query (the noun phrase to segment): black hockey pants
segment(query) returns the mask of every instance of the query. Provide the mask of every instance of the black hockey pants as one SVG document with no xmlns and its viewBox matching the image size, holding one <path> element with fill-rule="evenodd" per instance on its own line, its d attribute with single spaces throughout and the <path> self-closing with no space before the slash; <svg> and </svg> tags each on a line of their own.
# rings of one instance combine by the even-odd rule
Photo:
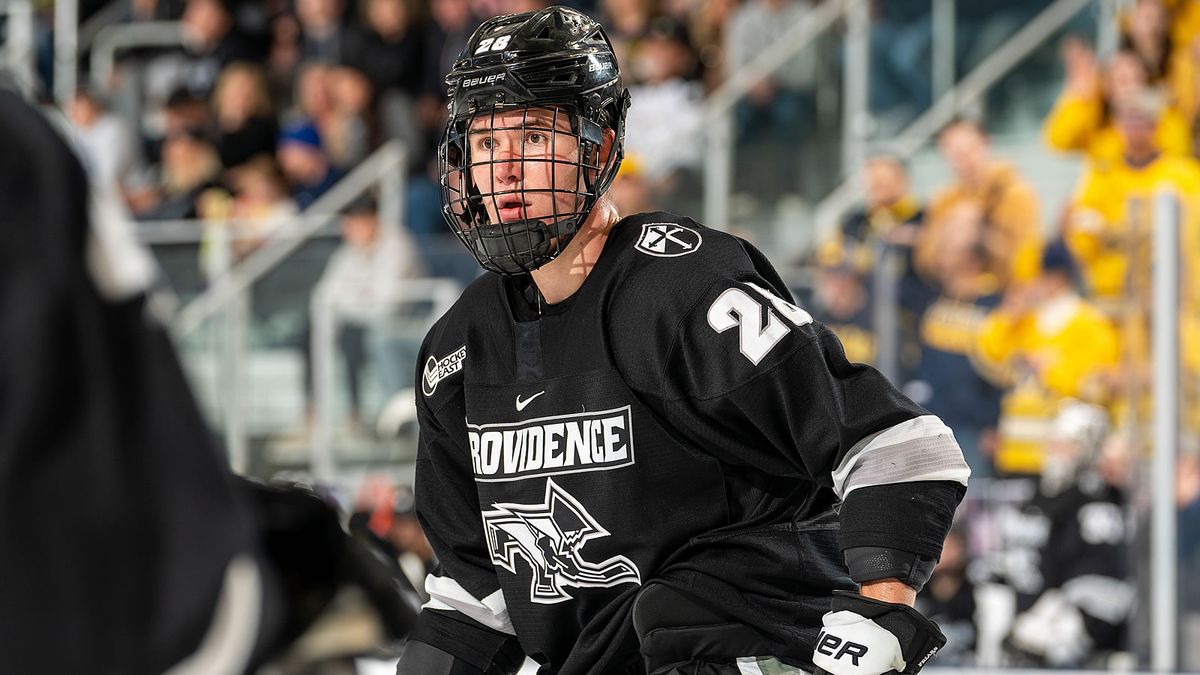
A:
<svg viewBox="0 0 1200 675">
<path fill-rule="evenodd" d="M 648 675 L 802 675 L 804 670 L 784 663 L 768 654 L 770 649 L 755 632 L 743 625 L 729 622 L 696 603 L 686 595 L 668 586 L 651 582 L 641 590 L 633 608 L 633 622 L 640 641 Z"/>
</svg>

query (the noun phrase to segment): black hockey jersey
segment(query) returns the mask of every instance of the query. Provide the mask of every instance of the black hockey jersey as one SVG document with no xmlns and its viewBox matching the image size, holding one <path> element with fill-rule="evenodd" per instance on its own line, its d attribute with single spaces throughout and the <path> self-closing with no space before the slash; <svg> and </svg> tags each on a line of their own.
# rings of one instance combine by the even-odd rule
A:
<svg viewBox="0 0 1200 675">
<path fill-rule="evenodd" d="M 1107 483 L 1091 472 L 1083 474 L 1076 483 L 1060 494 L 1049 496 L 1040 493 L 1022 510 L 1026 517 L 1041 520 L 1048 537 L 1037 554 L 1042 590 L 1057 589 L 1080 610 L 1093 650 L 1102 652 L 1125 649 L 1126 624 L 1135 602 L 1135 588 L 1129 581 L 1129 535 L 1126 523 L 1125 498 L 1121 490 Z M 1027 597 L 1019 597 L 1019 609 L 1025 609 L 1033 601 Z"/>
<path fill-rule="evenodd" d="M 418 638 L 453 653 L 462 649 L 461 625 L 485 626 L 491 635 L 515 635 L 523 651 L 553 673 L 643 673 L 630 614 L 640 588 L 652 580 L 680 589 L 721 615 L 756 629 L 775 656 L 806 665 L 832 590 L 873 578 L 904 576 L 871 552 L 902 551 L 916 564 L 932 567 L 969 473 L 949 430 L 893 389 L 874 369 L 847 361 L 835 336 L 795 305 L 763 255 L 741 240 L 670 214 L 650 212 L 617 222 L 600 257 L 580 289 L 561 304 L 538 307 L 527 302 L 528 278 L 481 277 L 427 336 L 418 365 L 421 438 L 417 462 L 418 514 L 443 567 L 428 580 L 427 625 L 452 617 L 456 626 L 419 629 Z M 843 561 L 843 549 L 860 551 L 854 578 Z"/>
</svg>

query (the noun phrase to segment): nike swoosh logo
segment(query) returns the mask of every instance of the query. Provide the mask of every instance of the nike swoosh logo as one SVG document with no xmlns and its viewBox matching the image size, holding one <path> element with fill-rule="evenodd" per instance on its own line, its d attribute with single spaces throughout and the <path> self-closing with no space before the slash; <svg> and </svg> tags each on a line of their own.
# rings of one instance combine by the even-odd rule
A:
<svg viewBox="0 0 1200 675">
<path fill-rule="evenodd" d="M 546 392 L 543 390 L 522 401 L 519 393 L 516 397 L 516 410 L 519 412 L 523 410 L 535 399 Z"/>
</svg>

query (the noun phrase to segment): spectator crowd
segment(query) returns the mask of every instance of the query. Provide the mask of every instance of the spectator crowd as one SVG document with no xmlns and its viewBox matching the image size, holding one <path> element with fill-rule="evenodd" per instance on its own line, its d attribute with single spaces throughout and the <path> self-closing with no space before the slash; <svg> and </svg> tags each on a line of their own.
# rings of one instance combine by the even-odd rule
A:
<svg viewBox="0 0 1200 675">
<path fill-rule="evenodd" d="M 304 209 L 384 142 L 400 138 L 410 151 L 407 226 L 418 234 L 442 233 L 433 163 L 446 109 L 444 77 L 474 28 L 483 20 L 499 14 L 535 10 L 551 3 L 541 0 L 134 0 L 128 7 L 127 21 L 178 21 L 184 37 L 179 48 L 131 50 L 111 78 L 98 89 L 81 87 L 66 111 L 94 174 L 109 188 L 118 191 L 133 216 L 142 221 L 237 218 L 251 231 L 271 228 L 244 222 Z M 695 143 L 704 94 L 719 85 L 725 72 L 744 66 L 767 40 L 811 12 L 809 0 L 579 0 L 568 3 L 601 19 L 609 30 L 633 95 L 627 151 L 632 160 L 628 175 L 642 184 L 656 203 L 680 206 L 678 194 L 696 196 L 701 147 Z M 747 134 L 773 126 L 782 130 L 811 129 L 815 73 L 811 59 L 797 57 L 789 67 L 760 84 L 739 114 Z M 119 114 L 119 100 L 140 101 L 137 117 Z M 254 190 L 269 187 L 270 197 Z"/>
<path fill-rule="evenodd" d="M 1200 150 L 1200 0 L 1131 0 L 1117 18 L 1118 42 L 1112 53 L 1100 53 L 1079 36 L 1062 41 L 1063 87 L 1041 130 L 1048 151 L 1079 157 L 1085 169 L 1067 204 L 1047 223 L 1039 188 L 994 150 L 985 123 L 959 118 L 941 130 L 935 143 L 952 178 L 923 202 L 913 189 L 905 160 L 883 148 L 862 165 L 864 201 L 817 250 L 811 312 L 839 335 L 851 360 L 872 363 L 892 359 L 898 385 L 952 428 L 990 505 L 969 503 L 921 600 L 954 641 L 942 662 L 1107 667 L 1139 648 L 1130 630 L 1142 589 L 1130 571 L 1143 523 L 1125 515 L 1139 495 L 1133 469 L 1150 456 L 1149 424 L 1152 414 L 1150 328 L 1155 311 L 1178 311 L 1181 331 L 1180 578 L 1194 586 L 1200 567 Z M 274 236 L 384 143 L 397 138 L 410 150 L 402 233 L 361 200 L 343 214 L 343 241 L 320 283 L 320 296 L 352 319 L 337 339 L 347 361 L 352 416 L 362 414 L 359 379 L 366 362 L 389 359 L 363 331 L 387 307 L 387 284 L 430 270 L 421 258 L 430 242 L 448 234 L 441 221 L 435 150 L 447 109 L 442 79 L 478 22 L 498 14 L 539 9 L 546 0 L 131 0 L 127 21 L 179 21 L 185 38 L 179 48 L 135 51 L 101 89 L 80 88 L 65 111 L 92 177 L 141 221 L 197 221 L 208 239 L 235 222 L 232 256 L 243 257 Z M 820 4 L 817 0 L 574 0 L 569 3 L 605 22 L 632 93 L 625 161 L 612 189 L 622 213 L 661 208 L 694 214 L 700 199 L 704 97 Z M 812 175 L 796 148 L 817 136 L 822 57 L 815 45 L 752 87 L 733 115 L 739 142 L 765 150 L 764 176 L 748 172 L 748 181 Z M 877 113 L 906 119 L 931 104 L 929 2 L 874 2 L 871 102 Z M 432 560 L 411 512 L 411 495 L 389 488 L 359 504 L 356 528 L 393 546 L 415 588 Z M 1179 308 L 1154 307 L 1150 287 L 1155 199 L 1166 190 L 1178 205 L 1182 277 Z M 1024 20 L 1039 3 L 959 3 L 971 40 L 983 33 L 984 17 Z M 895 305 L 896 335 L 878 335 L 881 302 Z M 136 119 L 119 113 L 117 102 L 132 91 L 142 103 Z M 1183 644 L 1200 645 L 1200 619 L 1182 626 L 1197 636 Z M 228 266 L 208 262 L 210 276 Z"/>
<path fill-rule="evenodd" d="M 1145 512 L 1130 505 L 1146 499 L 1145 486 L 1129 477 L 1143 471 L 1152 453 L 1151 328 L 1155 311 L 1176 312 L 1180 323 L 1181 442 L 1178 497 L 1182 542 L 1195 541 L 1195 467 L 1200 447 L 1197 261 L 1200 227 L 1200 167 L 1195 149 L 1200 46 L 1200 3 L 1183 0 L 1135 0 L 1118 15 L 1116 49 L 1101 55 L 1080 36 L 1062 40 L 1063 86 L 1041 129 L 1048 151 L 1075 155 L 1084 167 L 1076 188 L 1053 222 L 1045 223 L 1038 187 L 993 153 L 984 124 L 960 119 L 942 129 L 936 147 L 953 177 L 923 205 L 911 192 L 904 161 L 882 149 L 862 166 L 865 202 L 819 247 L 813 309 L 842 336 L 851 358 L 880 362 L 875 345 L 898 344 L 896 377 L 911 396 L 953 427 L 988 506 L 969 505 L 921 602 L 973 646 L 950 657 L 962 663 L 1045 665 L 1061 667 L 1118 667 L 1129 654 L 1145 647 L 1129 628 L 1140 609 L 1133 599 L 1148 589 L 1131 571 L 1145 539 Z M 1170 199 L 1179 224 L 1180 295 L 1178 307 L 1156 307 L 1151 292 L 1152 246 L 1157 200 Z M 897 306 L 894 340 L 883 340 L 871 304 L 890 301 Z M 1187 542 L 1179 554 L 1183 569 L 1197 569 L 1196 549 Z M 1184 600 L 1183 630 L 1195 630 L 1197 606 Z M 878 288 L 894 288 L 892 297 L 871 297 Z M 1195 665 L 1197 655 L 1184 650 L 1184 663 Z"/>
</svg>

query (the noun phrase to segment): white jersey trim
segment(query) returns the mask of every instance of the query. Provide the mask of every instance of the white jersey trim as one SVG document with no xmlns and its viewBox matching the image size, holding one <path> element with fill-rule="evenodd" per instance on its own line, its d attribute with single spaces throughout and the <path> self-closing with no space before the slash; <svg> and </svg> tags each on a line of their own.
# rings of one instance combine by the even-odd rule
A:
<svg viewBox="0 0 1200 675">
<path fill-rule="evenodd" d="M 241 555 L 234 558 L 227 567 L 222 588 L 209 629 L 195 652 L 168 670 L 165 675 L 237 675 L 246 671 L 258 637 L 263 599 L 263 583 L 258 565 L 250 556 Z"/>
<path fill-rule="evenodd" d="M 456 611 L 489 628 L 511 635 L 516 634 L 510 619 L 502 591 L 498 590 L 481 600 L 476 598 L 451 577 L 440 577 L 430 574 L 425 580 L 425 588 L 430 600 L 424 604 L 423 608 L 438 610 Z"/>
<path fill-rule="evenodd" d="M 971 472 L 951 431 L 936 415 L 924 415 L 900 423 L 862 439 L 849 450 L 833 473 L 834 489 L 839 498 L 844 499 L 856 489 L 873 486 L 918 481 L 953 481 L 966 485 Z"/>
</svg>

